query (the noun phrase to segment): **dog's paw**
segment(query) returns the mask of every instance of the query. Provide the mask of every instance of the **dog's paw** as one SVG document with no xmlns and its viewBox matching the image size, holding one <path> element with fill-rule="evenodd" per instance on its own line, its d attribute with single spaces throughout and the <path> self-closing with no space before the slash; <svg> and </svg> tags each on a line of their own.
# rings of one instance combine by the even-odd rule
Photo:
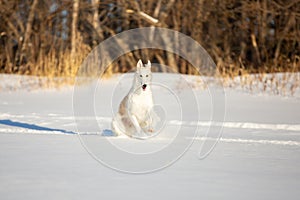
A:
<svg viewBox="0 0 300 200">
<path fill-rule="evenodd" d="M 147 132 L 152 133 L 154 132 L 154 129 L 150 128 L 147 130 Z"/>
</svg>

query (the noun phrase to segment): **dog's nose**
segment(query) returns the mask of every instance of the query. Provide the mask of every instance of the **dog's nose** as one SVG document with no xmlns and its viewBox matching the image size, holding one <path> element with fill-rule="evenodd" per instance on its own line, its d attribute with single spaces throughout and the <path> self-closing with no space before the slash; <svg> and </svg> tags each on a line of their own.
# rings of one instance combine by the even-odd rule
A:
<svg viewBox="0 0 300 200">
<path fill-rule="evenodd" d="M 145 90 L 147 86 L 146 84 L 143 84 L 142 87 L 143 90 Z"/>
</svg>

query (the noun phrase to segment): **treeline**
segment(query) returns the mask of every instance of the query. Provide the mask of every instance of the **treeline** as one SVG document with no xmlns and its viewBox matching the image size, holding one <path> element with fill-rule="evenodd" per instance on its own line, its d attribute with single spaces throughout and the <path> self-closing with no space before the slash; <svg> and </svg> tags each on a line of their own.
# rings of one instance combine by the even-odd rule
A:
<svg viewBox="0 0 300 200">
<path fill-rule="evenodd" d="M 134 28 L 154 26 L 167 28 L 182 32 L 200 43 L 212 57 L 220 70 L 221 74 L 233 76 L 248 72 L 266 72 L 299 71 L 300 67 L 300 0 L 201 0 L 197 1 L 177 0 L 122 0 L 118 1 L 104 0 L 75 0 L 71 1 L 59 0 L 30 0 L 26 1 L 20 0 L 0 0 L 0 72 L 52 76 L 73 76 L 88 53 L 102 41 L 120 32 Z M 191 74 L 197 73 L 189 63 L 177 55 L 159 50 L 145 49 L 127 54 L 119 58 L 110 69 L 110 73 L 117 72 L 125 72 L 135 65 L 137 59 L 141 58 L 169 66 L 182 73 Z"/>
</svg>

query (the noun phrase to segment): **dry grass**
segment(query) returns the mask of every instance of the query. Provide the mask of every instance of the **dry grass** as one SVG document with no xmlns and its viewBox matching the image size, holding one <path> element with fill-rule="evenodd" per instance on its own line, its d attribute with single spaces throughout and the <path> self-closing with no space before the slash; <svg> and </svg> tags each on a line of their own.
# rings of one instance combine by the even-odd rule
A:
<svg viewBox="0 0 300 200">
<path fill-rule="evenodd" d="M 233 0 L 213 1 L 209 0 L 197 1 L 173 0 L 158 0 L 124 1 L 100 0 L 52 1 L 17 1 L 1 0 L 0 25 L 0 73 L 6 73 L 30 75 L 47 77 L 53 80 L 53 85 L 72 84 L 80 66 L 91 50 L 106 39 L 119 33 L 133 28 L 152 27 L 168 28 L 186 34 L 202 45 L 208 52 L 216 63 L 218 73 L 214 75 L 222 80 L 224 84 L 229 87 L 237 84 L 245 88 L 252 90 L 262 84 L 262 90 L 267 91 L 269 87 L 275 93 L 293 93 L 299 86 L 299 77 L 290 74 L 300 71 L 300 28 L 300 5 L 298 0 L 290 0 L 286 2 L 279 0 L 270 1 L 266 0 L 255 1 L 249 0 Z M 137 60 L 142 58 L 145 63 L 148 59 L 165 67 L 154 70 L 164 72 L 173 72 L 194 75 L 206 75 L 210 73 L 203 70 L 197 71 L 189 62 L 174 54 L 160 50 L 144 49 L 131 52 L 122 56 L 108 66 L 103 77 L 108 77 L 115 73 L 123 73 L 131 70 L 135 65 Z M 91 59 L 85 69 L 79 73 L 97 77 L 102 63 L 97 59 Z M 179 38 L 162 38 L 162 43 L 167 44 Z M 273 73 L 288 73 L 277 81 L 277 76 L 273 77 Z M 115 48 L 126 48 L 123 44 L 117 42 Z M 103 59 L 110 61 L 109 52 Z M 58 81 L 57 77 L 64 77 L 65 81 Z"/>
</svg>

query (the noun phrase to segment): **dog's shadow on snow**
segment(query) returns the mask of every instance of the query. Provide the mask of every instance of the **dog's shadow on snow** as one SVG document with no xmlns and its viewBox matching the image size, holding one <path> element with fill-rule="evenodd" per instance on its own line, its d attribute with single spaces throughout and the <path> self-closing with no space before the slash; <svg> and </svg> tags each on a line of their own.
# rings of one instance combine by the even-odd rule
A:
<svg viewBox="0 0 300 200">
<path fill-rule="evenodd" d="M 76 134 L 75 132 L 71 131 L 69 131 L 61 129 L 55 129 L 47 127 L 40 126 L 33 124 L 32 124 L 21 122 L 14 121 L 7 119 L 3 120 L 0 120 L 0 124 L 22 128 L 27 129 L 39 131 L 45 131 L 56 132 L 60 132 L 64 134 Z"/>
</svg>

